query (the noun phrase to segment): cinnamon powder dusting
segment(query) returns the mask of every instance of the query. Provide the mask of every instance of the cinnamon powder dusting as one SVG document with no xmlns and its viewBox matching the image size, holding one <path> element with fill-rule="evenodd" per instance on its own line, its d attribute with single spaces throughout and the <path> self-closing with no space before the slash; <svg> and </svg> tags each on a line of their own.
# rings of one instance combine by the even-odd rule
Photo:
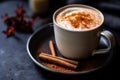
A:
<svg viewBox="0 0 120 80">
<path fill-rule="evenodd" d="M 79 12 L 77 13 L 72 13 L 71 15 L 65 16 L 63 17 L 62 21 L 69 21 L 74 28 L 81 28 L 82 29 L 91 27 L 89 26 L 92 22 L 92 24 L 96 24 L 94 21 L 94 16 L 84 12 Z"/>
<path fill-rule="evenodd" d="M 101 14 L 100 13 L 96 11 L 91 9 L 81 8 L 69 8 L 71 9 L 67 9 L 63 11 L 59 14 L 57 15 L 56 20 L 59 25 L 64 28 L 72 30 L 78 30 L 76 31 L 82 30 L 86 30 L 94 28 L 98 26 L 102 23 L 103 20 Z"/>
</svg>

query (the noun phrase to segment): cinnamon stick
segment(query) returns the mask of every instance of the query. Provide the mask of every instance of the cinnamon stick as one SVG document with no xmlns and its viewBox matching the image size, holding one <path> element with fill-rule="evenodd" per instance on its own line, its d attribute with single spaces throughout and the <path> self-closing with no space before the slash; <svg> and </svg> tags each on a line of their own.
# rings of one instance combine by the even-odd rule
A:
<svg viewBox="0 0 120 80">
<path fill-rule="evenodd" d="M 58 59 L 68 62 L 72 64 L 78 65 L 78 61 L 76 61 L 64 58 L 56 56 L 57 57 L 53 56 L 56 58 L 60 58 Z M 46 53 L 41 52 L 43 53 L 41 54 L 48 56 L 48 55 L 52 57 L 52 56 Z"/>
<path fill-rule="evenodd" d="M 49 41 L 49 45 L 51 52 L 51 54 L 54 56 L 56 56 L 55 50 L 53 44 L 52 40 Z"/>
<path fill-rule="evenodd" d="M 43 53 L 43 52 L 39 54 L 39 58 L 46 61 L 59 65 L 72 69 L 76 69 L 78 64 L 78 62 L 76 61 L 68 60 L 64 58 L 59 57 L 50 55 L 46 53 Z M 71 61 L 73 62 L 70 62 Z"/>
</svg>

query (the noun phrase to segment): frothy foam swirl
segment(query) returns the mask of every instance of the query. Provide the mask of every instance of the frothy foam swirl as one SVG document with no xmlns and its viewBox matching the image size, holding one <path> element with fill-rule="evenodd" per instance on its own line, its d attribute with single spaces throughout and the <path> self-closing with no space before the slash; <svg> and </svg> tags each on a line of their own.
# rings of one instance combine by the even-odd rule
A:
<svg viewBox="0 0 120 80">
<path fill-rule="evenodd" d="M 101 14 L 94 10 L 85 8 L 70 8 L 66 9 L 57 15 L 56 20 L 56 21 L 61 27 L 72 30 L 78 30 L 76 31 L 82 30 L 86 30 L 97 27 L 97 26 L 101 24 L 102 20 Z"/>
</svg>

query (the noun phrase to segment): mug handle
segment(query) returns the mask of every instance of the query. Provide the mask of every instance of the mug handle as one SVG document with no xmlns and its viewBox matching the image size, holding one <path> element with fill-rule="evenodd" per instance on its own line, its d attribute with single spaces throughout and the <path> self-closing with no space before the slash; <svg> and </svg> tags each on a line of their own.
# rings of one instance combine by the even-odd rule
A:
<svg viewBox="0 0 120 80">
<path fill-rule="evenodd" d="M 105 53 L 109 52 L 115 45 L 115 40 L 114 36 L 110 31 L 106 30 L 104 31 L 103 31 L 99 34 L 104 37 L 105 37 L 108 42 L 109 46 L 108 48 L 104 49 L 98 49 L 94 51 L 93 51 L 92 55 Z"/>
</svg>

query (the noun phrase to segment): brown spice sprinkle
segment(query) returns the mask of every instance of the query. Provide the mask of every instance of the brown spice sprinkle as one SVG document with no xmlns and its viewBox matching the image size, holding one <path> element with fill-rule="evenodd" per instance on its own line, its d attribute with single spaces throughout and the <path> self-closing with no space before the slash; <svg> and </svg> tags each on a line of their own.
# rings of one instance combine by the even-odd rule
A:
<svg viewBox="0 0 120 80">
<path fill-rule="evenodd" d="M 76 72 L 76 70 L 74 70 L 67 68 L 57 65 L 50 63 L 45 62 L 41 62 L 41 64 L 45 65 L 45 66 L 57 71 L 64 72 Z"/>
<path fill-rule="evenodd" d="M 81 29 L 87 28 L 91 27 L 89 26 L 92 22 L 92 24 L 96 24 L 94 21 L 94 16 L 88 13 L 83 12 L 79 12 L 77 13 L 73 13 L 70 15 L 63 17 L 63 20 L 70 21 L 71 25 L 76 28 L 79 28 L 81 25 Z M 74 19 L 72 18 L 70 17 L 74 17 Z"/>
<path fill-rule="evenodd" d="M 92 57 L 84 60 L 80 60 L 80 66 L 79 64 L 77 69 L 72 69 L 65 67 L 57 65 L 56 64 L 43 61 L 40 61 L 40 63 L 49 68 L 57 71 L 64 72 L 75 72 L 88 71 L 96 68 L 96 69 L 102 66 L 103 66 L 103 65 L 106 61 L 108 57 L 108 55 L 104 54 L 106 55 L 94 56 Z"/>
</svg>

